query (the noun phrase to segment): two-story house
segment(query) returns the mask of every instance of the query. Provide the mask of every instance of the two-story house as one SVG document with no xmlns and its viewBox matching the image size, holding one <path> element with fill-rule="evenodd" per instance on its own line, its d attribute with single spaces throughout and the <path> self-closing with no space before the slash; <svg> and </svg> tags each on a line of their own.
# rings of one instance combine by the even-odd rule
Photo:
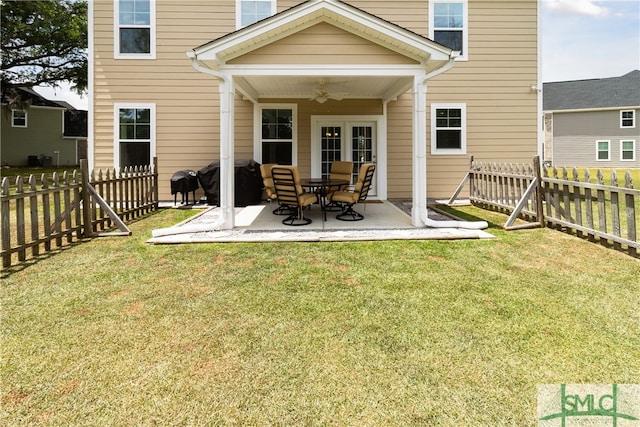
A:
<svg viewBox="0 0 640 427">
<path fill-rule="evenodd" d="M 331 161 L 376 162 L 375 181 L 369 197 L 413 199 L 412 224 L 424 226 L 427 198 L 450 196 L 468 170 L 470 155 L 478 159 L 505 162 L 529 162 L 538 152 L 541 109 L 539 70 L 538 5 L 537 0 L 403 0 L 391 2 L 387 0 L 219 0 L 208 2 L 197 0 L 95 0 L 90 3 L 90 166 L 101 168 L 146 163 L 158 156 L 161 198 L 170 199 L 170 176 L 177 170 L 202 168 L 214 160 L 221 160 L 221 205 L 229 228 L 233 227 L 233 159 L 253 159 L 260 163 L 296 164 L 302 176 L 317 177 L 327 173 Z"/>
<path fill-rule="evenodd" d="M 637 120 L 640 113 L 640 70 L 636 70 L 619 77 L 571 81 L 543 83 L 544 97 L 543 106 L 545 117 L 545 160 L 557 166 L 569 166 L 611 168 L 640 168 L 640 125 Z"/>
</svg>

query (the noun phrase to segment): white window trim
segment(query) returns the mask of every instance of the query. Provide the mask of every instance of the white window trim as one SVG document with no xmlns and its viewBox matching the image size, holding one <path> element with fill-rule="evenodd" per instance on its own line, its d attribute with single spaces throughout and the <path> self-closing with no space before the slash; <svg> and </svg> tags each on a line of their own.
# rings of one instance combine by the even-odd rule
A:
<svg viewBox="0 0 640 427">
<path fill-rule="evenodd" d="M 120 53 L 120 38 L 119 7 L 119 0 L 114 0 L 114 59 L 156 59 L 156 0 L 149 0 L 150 4 L 150 53 Z M 146 28 L 146 26 L 138 26 L 141 28 Z M 127 26 L 131 28 L 135 26 Z"/>
<path fill-rule="evenodd" d="M 254 158 L 260 163 L 262 163 L 262 109 L 292 109 L 292 165 L 297 165 L 298 157 L 298 104 L 278 103 L 266 103 L 264 104 L 254 104 Z"/>
<path fill-rule="evenodd" d="M 620 128 L 626 129 L 630 129 L 635 128 L 636 120 L 636 114 L 635 110 L 621 110 L 620 113 Z M 623 124 L 623 114 L 631 111 L 632 115 L 631 120 L 632 122 L 631 126 L 624 126 Z M 629 120 L 628 118 L 624 119 L 625 120 Z"/>
<path fill-rule="evenodd" d="M 597 140 L 596 143 L 596 161 L 601 162 L 607 162 L 611 161 L 611 141 L 609 140 Z M 605 142 L 607 143 L 608 151 L 607 149 L 608 154 L 608 158 L 606 159 L 599 159 L 598 153 L 600 152 L 599 147 L 599 143 L 601 142 Z"/>
<path fill-rule="evenodd" d="M 12 109 L 11 122 L 11 126 L 15 128 L 27 128 L 28 126 L 28 112 L 25 110 L 16 109 Z M 15 113 L 18 112 L 23 112 L 24 114 L 24 118 L 25 124 L 23 125 L 16 125 L 15 122 Z"/>
<path fill-rule="evenodd" d="M 114 103 L 114 169 L 120 169 L 120 140 L 119 133 L 120 135 L 119 109 L 150 109 L 150 119 L 151 123 L 150 134 L 150 160 L 153 161 L 153 158 L 156 157 L 156 103 Z"/>
<path fill-rule="evenodd" d="M 431 155 L 466 155 L 467 151 L 466 128 L 466 103 L 431 103 Z M 461 109 L 461 149 L 437 149 L 437 136 L 436 115 L 436 110 L 445 108 L 448 109 Z"/>
<path fill-rule="evenodd" d="M 429 1 L 428 4 L 429 9 L 428 13 L 429 39 L 434 40 L 435 25 L 434 24 L 434 13 L 435 3 L 463 3 L 463 26 L 462 30 L 463 36 L 463 52 L 454 60 L 459 61 L 468 61 L 469 57 L 468 53 L 469 49 L 468 36 L 469 31 L 468 24 L 468 0 L 439 0 L 435 1 Z"/>
<path fill-rule="evenodd" d="M 240 29 L 243 28 L 242 24 L 241 23 L 241 1 L 243 0 L 236 0 L 236 29 Z M 271 15 L 272 17 L 275 13 L 276 15 L 277 5 L 277 0 L 269 0 L 271 3 Z"/>
<path fill-rule="evenodd" d="M 620 141 L 620 161 L 625 162 L 632 162 L 636 160 L 636 140 L 630 139 L 625 139 Z M 633 157 L 630 159 L 624 159 L 623 156 L 623 143 L 626 142 L 631 142 L 632 144 L 632 151 Z"/>
</svg>

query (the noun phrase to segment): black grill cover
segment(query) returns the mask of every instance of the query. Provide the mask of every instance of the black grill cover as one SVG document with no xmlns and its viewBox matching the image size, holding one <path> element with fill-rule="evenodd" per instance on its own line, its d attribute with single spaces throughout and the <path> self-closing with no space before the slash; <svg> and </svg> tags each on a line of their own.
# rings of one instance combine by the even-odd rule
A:
<svg viewBox="0 0 640 427">
<path fill-rule="evenodd" d="M 235 190 L 235 207 L 244 207 L 250 205 L 260 204 L 262 197 L 263 182 L 260 171 L 260 164 L 252 160 L 235 160 L 234 164 Z M 219 205 L 220 181 L 220 161 L 215 161 L 197 172 L 197 178 L 207 197 L 207 204 L 212 205 Z"/>
<path fill-rule="evenodd" d="M 196 172 L 192 170 L 183 170 L 177 172 L 173 174 L 170 181 L 171 185 L 171 194 L 173 195 L 179 193 L 183 194 L 194 191 L 198 189 L 198 182 Z"/>
</svg>

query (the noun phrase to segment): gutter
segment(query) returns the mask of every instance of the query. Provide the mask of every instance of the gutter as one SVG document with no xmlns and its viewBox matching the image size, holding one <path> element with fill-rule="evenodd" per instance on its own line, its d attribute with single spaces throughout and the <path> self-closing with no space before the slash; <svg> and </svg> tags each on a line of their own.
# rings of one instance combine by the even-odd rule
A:
<svg viewBox="0 0 640 427">
<path fill-rule="evenodd" d="M 455 220 L 447 221 L 437 221 L 433 220 L 428 217 L 428 211 L 425 200 L 423 206 L 422 203 L 418 206 L 420 219 L 427 227 L 438 228 L 451 228 L 474 229 L 476 230 L 488 228 L 488 223 L 485 221 L 476 221 L 472 222 Z M 425 85 L 427 80 L 451 69 L 460 53 L 457 51 L 453 51 L 448 62 L 443 66 L 421 77 L 420 84 Z"/>
</svg>

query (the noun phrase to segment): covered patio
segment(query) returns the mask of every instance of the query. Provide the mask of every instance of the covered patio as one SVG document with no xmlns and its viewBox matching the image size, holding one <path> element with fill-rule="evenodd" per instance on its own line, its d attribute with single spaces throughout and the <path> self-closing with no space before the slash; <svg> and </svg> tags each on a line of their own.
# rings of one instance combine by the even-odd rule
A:
<svg viewBox="0 0 640 427">
<path fill-rule="evenodd" d="M 216 78 L 220 94 L 220 205 L 215 223 L 210 224 L 213 230 L 232 230 L 239 227 L 238 212 L 234 207 L 234 183 L 233 176 L 234 154 L 235 101 L 238 94 L 255 105 L 254 121 L 261 103 L 286 101 L 323 103 L 363 100 L 379 109 L 374 121 L 378 136 L 376 157 L 366 160 L 376 162 L 377 200 L 387 200 L 388 154 L 396 142 L 388 136 L 387 104 L 408 92 L 413 100 L 411 118 L 411 174 L 406 176 L 412 192 L 412 209 L 406 226 L 416 228 L 435 226 L 427 212 L 427 81 L 453 67 L 458 53 L 427 38 L 340 1 L 334 0 L 310 0 L 299 5 L 186 52 L 195 70 Z M 301 158 L 294 147 L 292 165 L 304 160 L 303 168 L 314 177 L 321 169 L 314 159 L 315 151 L 311 151 L 310 158 Z M 313 147 L 314 136 L 311 130 L 310 134 L 298 135 L 299 140 Z M 460 224 L 456 227 L 476 229 L 487 227 L 482 224 Z M 255 159 L 262 164 L 261 147 L 255 142 Z"/>
<path fill-rule="evenodd" d="M 272 210 L 278 205 L 271 203 L 237 208 L 233 209 L 236 225 L 233 230 L 222 230 L 211 226 L 218 222 L 222 212 L 219 207 L 201 207 L 201 211 L 185 221 L 169 228 L 154 230 L 149 243 L 164 244 L 223 242 L 271 242 L 294 241 L 362 241 L 385 240 L 420 240 L 485 239 L 495 237 L 482 230 L 470 228 L 473 224 L 460 221 L 433 208 L 428 209 L 429 218 L 437 227 L 416 228 L 411 223 L 411 218 L 400 203 L 387 201 L 373 201 L 357 205 L 356 209 L 366 217 L 361 221 L 343 221 L 336 219 L 337 212 L 327 212 L 327 220 L 324 222 L 322 212 L 317 204 L 304 211 L 304 215 L 312 220 L 311 224 L 300 226 L 289 226 L 282 223 L 283 215 L 273 215 Z M 466 224 L 469 228 L 462 228 Z"/>
</svg>

